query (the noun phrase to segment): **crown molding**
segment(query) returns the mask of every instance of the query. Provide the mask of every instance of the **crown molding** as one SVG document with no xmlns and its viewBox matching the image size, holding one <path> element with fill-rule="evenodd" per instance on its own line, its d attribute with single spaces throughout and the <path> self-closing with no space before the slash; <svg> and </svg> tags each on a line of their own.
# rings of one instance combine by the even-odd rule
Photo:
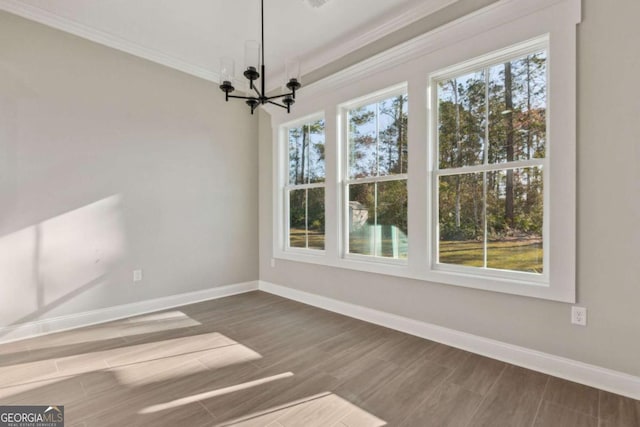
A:
<svg viewBox="0 0 640 427">
<path fill-rule="evenodd" d="M 360 79 L 396 66 L 400 64 L 411 60 L 418 56 L 423 56 L 440 48 L 444 45 L 452 44 L 475 36 L 480 33 L 560 3 L 566 2 L 571 5 L 575 23 L 579 23 L 581 19 L 581 11 L 580 0 L 538 0 L 534 2 L 527 0 L 500 0 L 494 3 L 421 35 L 400 44 L 311 84 L 302 87 L 299 92 L 306 97 L 311 97 L 351 83 Z"/>
<path fill-rule="evenodd" d="M 109 33 L 58 15 L 36 6 L 26 4 L 19 0 L 0 0 L 0 9 L 13 14 L 80 37 L 189 74 L 212 82 L 219 83 L 219 74 L 204 67 L 183 60 L 154 49 L 143 46 Z M 385 22 L 358 34 L 354 37 L 340 43 L 328 49 L 322 49 L 311 54 L 305 55 L 306 59 L 302 61 L 301 68 L 307 73 L 319 68 L 382 38 L 459 0 L 431 0 L 422 2 Z M 273 79 L 280 82 L 283 72 Z M 271 90 L 278 87 L 274 86 Z"/>
<path fill-rule="evenodd" d="M 517 0 L 501 0 L 496 3 L 399 45 L 324 79 L 302 88 L 300 92 L 309 95 L 336 86 L 374 71 L 379 71 L 391 65 L 389 61 L 400 60 L 414 54 L 425 54 L 438 43 L 442 34 L 477 16 L 497 9 L 502 17 L 507 19 L 527 14 L 565 0 L 540 0 L 536 2 Z M 206 68 L 138 44 L 117 36 L 60 16 L 38 7 L 26 4 L 19 0 L 0 0 L 0 10 L 4 11 L 121 51 L 186 73 L 219 84 L 219 74 Z M 343 57 L 439 10 L 460 0 L 430 0 L 425 1 L 393 18 L 331 48 L 322 50 L 310 55 L 301 63 L 301 68 L 308 73 Z M 579 2 L 574 1 L 576 23 L 580 22 L 581 10 Z M 519 13 L 509 13 L 513 8 L 504 7 L 513 3 L 520 3 Z M 279 81 L 285 76 L 279 72 L 272 80 Z M 459 34 L 457 38 L 464 38 L 465 34 Z M 470 29 L 480 30 L 477 26 Z M 269 91 L 278 87 L 274 86 Z"/>
<path fill-rule="evenodd" d="M 355 36 L 342 41 L 328 48 L 322 48 L 314 52 L 305 55 L 301 62 L 301 70 L 305 73 L 309 73 L 335 61 L 368 45 L 394 32 L 434 13 L 443 8 L 459 1 L 460 0 L 427 0 L 421 2 L 415 6 L 382 23 L 377 23 L 372 27 L 359 32 Z M 276 74 L 272 79 L 276 81 L 282 81 L 284 78 L 284 72 Z M 268 88 L 269 91 L 277 89 L 277 85 Z"/>
<path fill-rule="evenodd" d="M 328 49 L 323 49 L 317 52 L 307 55 L 307 59 L 301 64 L 305 71 L 309 72 L 321 67 L 349 54 L 374 42 L 394 32 L 434 13 L 443 8 L 459 1 L 460 0 L 431 0 L 424 1 L 396 16 L 363 32 Z"/>
<path fill-rule="evenodd" d="M 0 0 L 0 10 L 4 11 L 80 37 L 103 45 L 186 73 L 218 84 L 219 80 L 219 74 L 201 66 L 190 63 L 157 50 L 146 47 L 111 34 L 60 16 L 38 7 L 26 4 L 18 0 Z"/>
<path fill-rule="evenodd" d="M 302 87 L 297 93 L 302 97 L 311 98 L 354 83 L 368 76 L 382 72 L 451 44 L 474 37 L 478 34 L 500 26 L 536 12 L 553 6 L 560 3 L 568 3 L 576 25 L 581 22 L 581 0 L 537 0 L 533 3 L 529 0 L 499 0 L 494 3 L 463 16 L 455 20 L 390 48 L 373 56 L 317 81 Z M 272 121 L 278 121 L 281 113 L 279 108 L 267 105 L 261 107 L 272 116 Z"/>
</svg>

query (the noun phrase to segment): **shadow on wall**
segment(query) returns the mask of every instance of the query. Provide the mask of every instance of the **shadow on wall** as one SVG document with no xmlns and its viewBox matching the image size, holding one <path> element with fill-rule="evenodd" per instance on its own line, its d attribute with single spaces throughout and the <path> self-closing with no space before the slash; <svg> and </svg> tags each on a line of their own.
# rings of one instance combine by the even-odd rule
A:
<svg viewBox="0 0 640 427">
<path fill-rule="evenodd" d="M 4 236 L 0 237 L 0 327 L 18 324 L 36 320 L 46 313 L 68 302 L 90 289 L 106 281 L 115 264 L 123 258 L 126 245 L 124 233 L 120 195 L 113 195 L 103 199 Z"/>
</svg>

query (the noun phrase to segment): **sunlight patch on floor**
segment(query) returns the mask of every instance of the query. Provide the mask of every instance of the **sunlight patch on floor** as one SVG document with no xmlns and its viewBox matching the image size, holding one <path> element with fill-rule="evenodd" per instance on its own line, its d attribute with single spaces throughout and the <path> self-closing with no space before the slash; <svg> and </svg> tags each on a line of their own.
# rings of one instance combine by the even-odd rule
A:
<svg viewBox="0 0 640 427">
<path fill-rule="evenodd" d="M 116 321 L 105 325 L 105 328 L 112 329 L 123 337 L 129 337 L 143 334 L 167 331 L 172 330 L 197 326 L 202 324 L 179 310 L 173 310 L 160 313 L 154 313 Z"/>
<path fill-rule="evenodd" d="M 123 384 L 137 384 L 147 381 L 152 382 L 186 375 L 179 367 L 191 361 L 192 372 L 199 372 L 247 362 L 261 358 L 260 354 L 217 332 L 207 333 L 139 344 L 127 345 L 112 349 L 28 362 L 19 363 L 0 367 L 1 388 L 60 378 L 69 378 L 79 375 L 102 371 L 110 371 L 115 373 Z"/>
<path fill-rule="evenodd" d="M 32 350 L 46 349 L 57 346 L 82 344 L 126 337 L 133 337 L 145 334 L 160 332 L 192 327 L 202 324 L 180 311 L 174 310 L 167 312 L 144 315 L 120 320 L 70 331 L 43 336 L 27 343 L 28 347 Z"/>
<path fill-rule="evenodd" d="M 320 427 L 337 425 L 341 422 L 349 426 L 378 427 L 387 426 L 386 422 L 345 399 L 331 392 L 326 392 L 293 401 L 229 421 L 217 425 L 218 427 L 229 426 L 245 427 L 262 426 L 291 426 Z"/>
<path fill-rule="evenodd" d="M 234 344 L 209 350 L 196 354 L 194 359 L 194 354 L 189 354 L 127 365 L 111 369 L 116 376 L 120 384 L 131 386 L 139 386 L 191 375 L 214 369 L 218 369 L 262 358 L 260 354 L 240 344 Z"/>
<path fill-rule="evenodd" d="M 193 395 L 157 405 L 153 405 L 142 409 L 137 413 L 141 414 L 148 414 L 171 409 L 204 400 L 231 393 L 257 386 L 281 379 L 290 377 L 294 375 L 291 371 L 284 373 L 243 383 L 206 392 Z"/>
</svg>

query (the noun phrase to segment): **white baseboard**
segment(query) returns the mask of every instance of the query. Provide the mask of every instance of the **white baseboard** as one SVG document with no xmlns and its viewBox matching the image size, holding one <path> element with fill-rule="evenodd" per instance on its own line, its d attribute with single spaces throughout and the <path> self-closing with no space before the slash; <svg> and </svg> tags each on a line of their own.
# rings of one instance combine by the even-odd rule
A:
<svg viewBox="0 0 640 427">
<path fill-rule="evenodd" d="M 8 342 L 92 325 L 167 309 L 188 304 L 230 296 L 257 290 L 258 286 L 258 281 L 247 282 L 211 288 L 204 290 L 180 294 L 132 303 L 65 316 L 8 326 L 0 328 L 0 343 Z"/>
<path fill-rule="evenodd" d="M 267 282 L 259 281 L 259 290 L 293 300 L 410 334 L 519 366 L 622 395 L 635 399 L 640 399 L 640 377 L 635 376 L 562 357 L 470 334 L 412 319 L 361 306 Z"/>
</svg>

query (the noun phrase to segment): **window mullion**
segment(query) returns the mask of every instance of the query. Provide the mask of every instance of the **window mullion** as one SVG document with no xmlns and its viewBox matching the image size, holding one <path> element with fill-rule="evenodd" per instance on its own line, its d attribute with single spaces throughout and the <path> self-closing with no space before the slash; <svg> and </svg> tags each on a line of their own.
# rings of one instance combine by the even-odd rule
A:
<svg viewBox="0 0 640 427">
<path fill-rule="evenodd" d="M 309 249 L 309 236 L 308 217 L 308 209 L 309 199 L 308 197 L 309 189 L 305 189 L 305 241 L 305 248 Z"/>
<path fill-rule="evenodd" d="M 379 182 L 397 181 L 409 179 L 407 174 L 398 174 L 396 175 L 391 175 L 376 177 L 371 177 L 359 178 L 351 180 L 346 180 L 345 182 L 350 185 L 353 184 L 359 184 Z"/>
<path fill-rule="evenodd" d="M 488 183 L 487 176 L 488 172 L 484 171 L 483 174 L 483 229 L 483 267 L 487 269 L 488 247 L 488 232 L 487 209 L 487 205 Z"/>
<path fill-rule="evenodd" d="M 319 183 L 301 184 L 291 185 L 287 185 L 286 184 L 285 189 L 290 190 L 299 190 L 306 189 L 321 188 L 325 187 L 325 182 L 317 182 Z"/>
<path fill-rule="evenodd" d="M 374 234 L 373 240 L 374 248 L 373 252 L 374 256 L 378 256 L 378 244 L 377 240 L 378 232 L 378 182 L 374 182 L 374 221 L 373 236 Z"/>
<path fill-rule="evenodd" d="M 490 69 L 486 67 L 485 72 L 485 133 L 484 156 L 484 164 L 488 166 L 489 160 L 488 162 L 490 142 L 489 137 L 489 107 L 490 109 L 489 100 L 489 81 L 490 83 L 489 75 Z"/>
<path fill-rule="evenodd" d="M 303 142 L 305 139 L 305 134 L 307 142 L 306 147 L 302 147 L 305 151 L 305 160 L 306 164 L 302 167 L 306 169 L 306 175 L 304 184 L 310 184 L 310 157 L 309 159 L 310 151 L 309 149 L 310 145 L 310 132 L 309 125 L 304 124 L 303 127 Z"/>
<path fill-rule="evenodd" d="M 443 176 L 475 173 L 505 170 L 523 168 L 544 166 L 546 159 L 538 158 L 529 160 L 522 160 L 500 163 L 495 163 L 484 165 L 465 166 L 461 167 L 446 169 L 439 169 L 435 171 L 436 176 Z"/>
<path fill-rule="evenodd" d="M 485 136 L 484 159 L 484 164 L 488 166 L 489 160 L 490 139 L 489 136 L 489 117 L 490 101 L 489 96 L 490 68 L 486 67 L 485 70 Z M 483 171 L 483 176 L 483 254 L 483 267 L 487 269 L 488 247 L 488 232 L 487 209 L 487 171 Z"/>
<path fill-rule="evenodd" d="M 380 176 L 380 142 L 379 135 L 380 137 L 379 120 L 379 103 L 376 103 L 376 112 L 375 116 L 376 122 L 376 163 L 375 161 L 376 167 L 375 176 Z"/>
</svg>

